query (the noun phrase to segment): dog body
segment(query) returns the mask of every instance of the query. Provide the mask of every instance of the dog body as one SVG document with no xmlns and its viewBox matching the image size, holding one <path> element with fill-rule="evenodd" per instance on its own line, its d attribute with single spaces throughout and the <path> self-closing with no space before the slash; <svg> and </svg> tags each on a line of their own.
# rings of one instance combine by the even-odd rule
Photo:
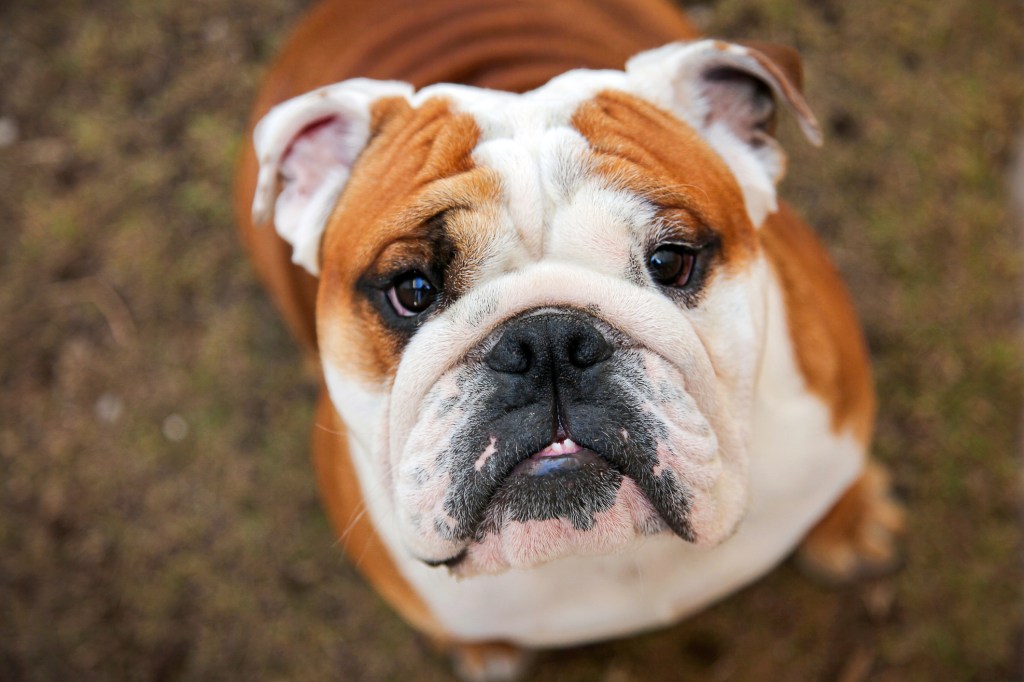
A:
<svg viewBox="0 0 1024 682">
<path fill-rule="evenodd" d="M 297 336 L 321 358 L 324 382 L 313 435 L 320 489 L 345 550 L 385 598 L 417 628 L 447 643 L 505 641 L 532 647 L 561 646 L 631 633 L 677 620 L 765 573 L 805 538 L 807 560 L 839 576 L 892 554 L 887 539 L 898 524 L 883 479 L 866 456 L 875 408 L 866 353 L 848 297 L 815 237 L 774 194 L 786 161 L 773 135 L 775 100 L 787 104 L 812 142 L 821 137 L 800 92 L 799 63 L 786 51 L 709 41 L 660 45 L 695 37 L 685 21 L 662 3 L 397 2 L 368 4 L 326 3 L 313 10 L 286 46 L 261 95 L 255 139 L 239 170 L 239 220 L 260 272 Z M 885 541 L 865 547 L 866 528 Z"/>
</svg>

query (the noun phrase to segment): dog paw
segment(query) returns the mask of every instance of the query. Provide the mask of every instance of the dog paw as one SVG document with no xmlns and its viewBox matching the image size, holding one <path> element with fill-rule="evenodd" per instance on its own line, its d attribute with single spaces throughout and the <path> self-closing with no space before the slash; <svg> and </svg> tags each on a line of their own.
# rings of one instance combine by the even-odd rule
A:
<svg viewBox="0 0 1024 682">
<path fill-rule="evenodd" d="M 455 645 L 452 649 L 453 670 L 462 682 L 512 682 L 522 679 L 531 659 L 528 651 L 510 644 L 498 642 L 463 644 Z"/>
<path fill-rule="evenodd" d="M 893 570 L 899 565 L 898 537 L 904 532 L 905 516 L 903 506 L 892 497 L 890 478 L 887 470 L 876 461 L 869 461 L 863 474 L 803 541 L 798 551 L 798 563 L 811 574 L 830 582 L 846 582 L 880 576 Z"/>
</svg>

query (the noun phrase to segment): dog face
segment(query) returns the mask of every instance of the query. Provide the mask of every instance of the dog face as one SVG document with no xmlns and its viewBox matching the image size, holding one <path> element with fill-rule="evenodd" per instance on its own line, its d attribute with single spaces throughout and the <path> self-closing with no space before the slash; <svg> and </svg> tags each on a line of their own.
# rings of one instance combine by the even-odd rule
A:
<svg viewBox="0 0 1024 682">
<path fill-rule="evenodd" d="M 320 276 L 316 323 L 330 396 L 349 429 L 350 444 L 373 480 L 362 482 L 412 555 L 462 575 L 533 566 L 565 555 L 615 552 L 647 534 L 671 532 L 696 545 L 715 545 L 732 534 L 746 507 L 749 424 L 762 340 L 765 272 L 756 229 L 775 206 L 775 188 L 785 160 L 772 135 L 774 95 L 791 105 L 812 140 L 818 132 L 798 90 L 799 79 L 758 50 L 704 40 L 640 54 L 621 72 L 574 71 L 522 96 L 443 84 L 414 92 L 405 84 L 356 80 L 325 88 L 278 106 L 256 129 L 261 175 L 254 211 L 266 218 L 272 202 L 277 231 L 294 246 L 294 260 Z"/>
</svg>

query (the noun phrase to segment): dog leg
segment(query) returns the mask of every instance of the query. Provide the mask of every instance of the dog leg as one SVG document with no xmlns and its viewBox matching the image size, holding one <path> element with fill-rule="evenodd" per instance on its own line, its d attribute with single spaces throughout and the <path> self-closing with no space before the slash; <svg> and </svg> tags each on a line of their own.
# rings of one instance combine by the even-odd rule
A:
<svg viewBox="0 0 1024 682">
<path fill-rule="evenodd" d="M 896 537 L 904 531 L 905 520 L 903 506 L 892 497 L 889 473 L 885 467 L 870 458 L 864 472 L 823 519 L 804 539 L 798 550 L 798 562 L 812 574 L 831 582 L 843 582 L 876 576 L 894 569 L 898 561 Z"/>
<path fill-rule="evenodd" d="M 532 657 L 529 651 L 511 644 L 500 642 L 487 642 L 483 643 L 465 643 L 450 645 L 449 650 L 452 657 L 454 670 L 459 679 L 465 682 L 511 682 L 522 679 Z"/>
</svg>

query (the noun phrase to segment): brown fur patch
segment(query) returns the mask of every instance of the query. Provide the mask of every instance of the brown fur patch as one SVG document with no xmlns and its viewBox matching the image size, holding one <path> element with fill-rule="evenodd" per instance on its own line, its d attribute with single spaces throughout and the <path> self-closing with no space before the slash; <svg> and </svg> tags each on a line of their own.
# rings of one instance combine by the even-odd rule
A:
<svg viewBox="0 0 1024 682">
<path fill-rule="evenodd" d="M 367 513 L 358 479 L 348 451 L 345 426 L 338 416 L 325 388 L 321 386 L 312 437 L 313 456 L 321 498 L 342 547 L 354 565 L 392 607 L 417 629 L 436 638 L 444 638 L 443 631 L 426 604 L 400 573 L 387 549 L 377 534 Z"/>
<path fill-rule="evenodd" d="M 700 242 L 714 235 L 720 242 L 722 260 L 726 268 L 741 268 L 759 252 L 756 233 L 748 218 L 741 190 L 725 163 L 694 129 L 671 114 L 637 97 L 617 91 L 605 91 L 580 106 L 574 114 L 572 124 L 590 143 L 597 172 L 605 176 L 611 185 L 643 196 L 659 208 L 658 216 L 685 236 Z"/>
<path fill-rule="evenodd" d="M 405 338 L 385 322 L 375 304 L 357 286 L 361 280 L 393 273 L 396 267 L 429 271 L 429 254 L 438 224 L 433 218 L 444 212 L 461 213 L 489 210 L 498 198 L 498 180 L 493 171 L 475 168 L 471 155 L 479 138 L 478 126 L 470 115 L 452 112 L 447 101 L 436 97 L 414 109 L 403 101 L 383 101 L 374 112 L 376 135 L 355 165 L 345 191 L 328 224 L 322 248 L 322 280 L 318 298 L 318 333 L 324 354 L 347 372 L 379 386 L 394 375 Z M 445 236 L 459 255 L 472 251 L 472 235 L 445 229 Z"/>
<path fill-rule="evenodd" d="M 875 411 L 875 398 L 867 351 L 860 327 L 844 284 L 817 237 L 786 204 L 780 203 L 780 211 L 770 216 L 760 233 L 765 252 L 781 283 L 786 311 L 797 361 L 810 389 L 824 400 L 831 409 L 833 430 L 850 429 L 863 444 L 871 440 Z"/>
</svg>

